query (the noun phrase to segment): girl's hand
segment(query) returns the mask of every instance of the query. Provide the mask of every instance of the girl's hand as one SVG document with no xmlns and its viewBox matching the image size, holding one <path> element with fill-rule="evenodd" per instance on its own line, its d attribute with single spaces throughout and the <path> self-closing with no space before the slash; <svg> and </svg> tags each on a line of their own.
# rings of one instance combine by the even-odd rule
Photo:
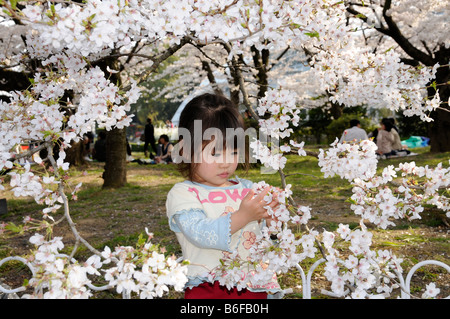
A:
<svg viewBox="0 0 450 319">
<path fill-rule="evenodd" d="M 278 206 L 279 208 L 280 203 L 278 199 L 278 195 L 280 195 L 275 191 L 280 189 L 276 188 L 274 192 L 273 192 L 271 197 L 266 200 L 266 208 L 268 207 L 273 211 L 277 210 Z M 265 218 L 267 226 L 271 224 L 271 221 L 278 222 L 278 219 L 273 215 L 268 214 L 269 216 Z M 271 189 L 274 190 L 274 188 Z M 268 201 L 271 200 L 270 202 Z"/>
<path fill-rule="evenodd" d="M 250 190 L 249 192 L 243 199 L 238 210 L 232 214 L 231 219 L 231 233 L 234 233 L 249 223 L 253 221 L 260 220 L 264 218 L 268 218 L 272 217 L 268 213 L 265 206 L 277 207 L 278 203 L 277 201 L 273 201 L 268 205 L 264 200 L 264 198 L 269 191 L 271 187 L 266 187 L 263 191 L 254 197 L 254 191 Z"/>
</svg>

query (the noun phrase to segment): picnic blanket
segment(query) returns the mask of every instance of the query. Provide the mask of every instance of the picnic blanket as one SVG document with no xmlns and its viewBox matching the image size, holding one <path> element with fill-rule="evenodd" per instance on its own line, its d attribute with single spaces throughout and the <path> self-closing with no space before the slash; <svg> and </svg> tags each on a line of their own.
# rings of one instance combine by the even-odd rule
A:
<svg viewBox="0 0 450 319">
<path fill-rule="evenodd" d="M 407 146 L 408 149 L 420 147 L 424 147 L 429 145 L 430 138 L 419 136 L 412 136 L 406 140 L 402 141 L 401 142 L 402 145 Z"/>
<path fill-rule="evenodd" d="M 377 153 L 377 158 L 380 159 L 388 159 L 392 158 L 405 157 L 414 156 L 418 155 L 418 153 L 410 152 L 409 153 L 405 150 L 403 151 L 397 151 L 395 155 L 388 155 L 390 156 L 382 155 L 378 155 Z"/>
</svg>

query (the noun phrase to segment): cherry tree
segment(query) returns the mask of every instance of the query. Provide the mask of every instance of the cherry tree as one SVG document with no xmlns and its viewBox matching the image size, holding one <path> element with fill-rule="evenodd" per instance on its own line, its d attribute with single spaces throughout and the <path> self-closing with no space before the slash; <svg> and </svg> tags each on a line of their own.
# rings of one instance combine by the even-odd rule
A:
<svg viewBox="0 0 450 319">
<path fill-rule="evenodd" d="M 362 1 L 347 1 L 347 10 L 350 14 L 349 19 L 358 26 L 363 34 L 365 44 L 378 50 L 393 50 L 399 53 L 403 63 L 416 67 L 429 66 L 437 66 L 435 78 L 427 84 L 427 95 L 431 100 L 434 96 L 442 102 L 433 110 L 430 116 L 433 120 L 429 126 L 431 150 L 435 152 L 445 152 L 450 150 L 450 132 L 448 128 L 450 124 L 450 110 L 449 106 L 450 90 L 449 82 L 450 76 L 449 60 L 450 56 L 450 38 L 445 30 L 448 26 L 448 19 L 450 4 L 446 1 L 426 0 L 411 2 L 407 1 L 377 0 Z"/>
<path fill-rule="evenodd" d="M 427 91 L 419 90 L 422 97 L 415 96 L 417 103 L 425 104 L 436 95 L 435 105 L 427 109 L 428 116 L 421 119 L 434 120 L 429 122 L 432 151 L 442 152 L 448 150 L 448 100 L 449 58 L 448 37 L 446 31 L 449 3 L 431 0 L 417 2 L 413 4 L 407 1 L 377 1 L 346 1 L 347 19 L 346 24 L 354 30 L 353 36 L 355 40 L 349 48 L 352 51 L 354 46 L 362 54 L 366 54 L 393 50 L 398 54 L 402 63 L 417 68 L 425 66 L 436 68 L 434 77 L 426 85 Z M 271 46 L 260 49 L 252 46 L 242 50 L 243 55 L 239 59 L 240 72 L 245 76 L 248 87 L 249 96 L 262 97 L 269 86 L 267 82 L 267 75 L 272 79 L 272 87 L 283 78 L 285 89 L 289 82 L 291 88 L 304 89 L 306 80 L 297 78 L 299 74 L 306 75 L 304 71 L 293 75 L 292 68 L 293 64 L 299 64 L 302 60 L 303 50 L 311 58 L 323 51 L 315 42 L 305 42 L 296 48 L 288 43 L 276 53 Z M 333 105 L 348 106 L 366 102 L 369 107 L 381 107 L 385 106 L 395 111 L 401 111 L 405 108 L 400 101 L 393 103 L 391 93 L 375 102 L 365 98 L 348 100 L 342 104 L 343 100 L 334 99 L 345 90 L 353 89 L 352 85 L 346 82 L 352 80 L 347 75 L 339 76 L 321 91 L 316 88 L 317 96 L 326 94 L 334 96 Z M 269 70 L 273 69 L 274 62 L 284 55 L 287 50 L 294 51 L 298 49 L 299 54 L 289 54 L 287 61 L 291 60 L 291 64 L 283 63 L 291 68 L 289 75 L 283 74 L 287 68 L 275 70 L 270 74 Z M 205 64 L 213 57 L 218 55 L 208 54 L 197 54 Z M 231 66 L 230 62 L 224 64 L 223 61 L 212 61 L 211 66 Z M 192 67 L 190 59 L 193 54 L 185 54 L 186 68 Z M 420 114 L 406 108 L 405 113 L 408 116 Z M 177 84 L 179 88 L 190 84 L 182 82 L 183 75 Z M 208 72 L 202 72 L 201 68 L 197 68 L 198 72 L 206 77 Z M 237 81 L 228 81 L 231 87 L 235 87 Z M 259 83 L 259 89 L 251 88 L 254 83 Z M 309 81 L 315 83 L 312 76 L 308 75 Z M 361 73 L 361 65 L 354 69 Z M 387 82 L 376 85 L 391 85 Z M 408 94 L 404 99 L 411 99 Z M 178 72 L 184 68 L 174 69 Z M 268 57 L 273 58 L 269 63 Z M 255 61 L 251 67 L 251 60 Z M 436 104 L 439 98 L 440 105 Z M 189 74 L 188 70 L 184 74 Z"/>
<path fill-rule="evenodd" d="M 429 113 L 441 107 L 438 94 L 428 100 L 425 91 L 439 68 L 438 64 L 416 68 L 403 63 L 395 49 L 378 52 L 356 45 L 360 36 L 347 22 L 347 8 L 344 3 L 332 1 L 222 0 L 212 1 L 176 0 L 144 1 L 91 0 L 81 3 L 67 1 L 22 3 L 2 0 L 0 4 L 6 18 L 28 26 L 24 54 L 39 61 L 40 65 L 28 90 L 10 92 L 10 101 L 0 103 L 0 169 L 8 174 L 1 177 L 2 183 L 8 182 L 15 196 L 33 196 L 36 202 L 44 205 L 42 222 L 27 220 L 27 229 L 38 231 L 57 225 L 51 213 L 61 209 L 77 241 L 70 257 L 59 254 L 63 246 L 61 238 L 48 238 L 35 233 L 29 240 L 37 246 L 29 262 L 35 271 L 29 283 L 36 290 L 28 297 L 61 298 L 89 297 L 95 288 L 87 275 L 99 275 L 103 272 L 109 286 L 128 297 L 133 293 L 142 298 L 161 296 L 171 286 L 180 290 L 186 280 L 184 264 L 164 255 L 151 241 L 150 232 L 133 247 L 105 248 L 100 252 L 81 237 L 70 215 L 69 197 L 75 197 L 82 184 L 68 191 L 70 165 L 65 161 L 67 149 L 94 125 L 109 131 L 125 128 L 131 122 L 130 107 L 139 97 L 138 83 L 154 71 L 158 64 L 189 43 L 201 48 L 209 44 L 218 44 L 225 48 L 229 64 L 235 73 L 244 103 L 259 119 L 260 131 L 274 139 L 288 138 L 299 121 L 298 95 L 282 86 L 268 89 L 252 104 L 238 63 L 245 50 L 284 50 L 286 45 L 299 50 L 306 48 L 315 52 L 311 62 L 311 74 L 317 81 L 319 89 L 330 92 L 332 101 L 350 106 L 364 102 L 401 111 L 431 121 Z M 387 297 L 396 285 L 392 272 L 401 272 L 399 260 L 388 251 L 371 251 L 371 235 L 363 223 L 367 219 L 385 229 L 394 218 L 419 218 L 422 205 L 434 205 L 449 214 L 448 195 L 439 191 L 450 183 L 449 170 L 440 165 L 436 168 L 416 167 L 411 163 L 387 168 L 380 177 L 376 175 L 375 145 L 370 141 L 353 144 L 332 144 L 330 149 L 319 153 L 319 163 L 326 177 L 338 174 L 353 184 L 352 209 L 362 217 L 359 229 L 350 231 L 348 225 L 341 225 L 336 233 L 326 232 L 320 233 L 307 227 L 311 209 L 294 201 L 283 172 L 287 159 L 283 154 L 292 152 L 305 157 L 304 143 L 293 140 L 275 150 L 255 139 L 251 145 L 255 156 L 265 165 L 279 172 L 282 183 L 281 189 L 274 189 L 267 201 L 277 197 L 281 204 L 279 210 L 271 212 L 278 221 L 266 226 L 261 237 L 254 240 L 254 261 L 242 260 L 232 254 L 223 260 L 223 268 L 210 273 L 221 274 L 221 284 L 245 287 L 248 283 L 239 279 L 243 267 L 253 266 L 252 275 L 245 278 L 256 285 L 278 272 L 285 272 L 298 263 L 319 253 L 326 259 L 326 274 L 336 296 L 357 297 Z M 121 70 L 120 59 L 146 65 L 145 70 L 134 69 L 135 74 L 118 79 L 114 76 Z M 42 142 L 36 149 L 20 154 L 14 151 L 19 144 L 30 140 Z M 37 161 L 38 167 L 31 166 L 25 159 L 41 149 L 47 149 L 48 157 Z M 86 262 L 73 259 L 80 243 L 94 254 Z M 337 236 L 351 244 L 348 258 L 341 255 Z M 293 234 L 289 224 L 300 224 L 306 227 L 299 238 Z M 420 179 L 420 192 L 411 186 L 411 178 Z M 274 231 L 280 244 L 275 247 L 268 238 Z M 428 286 L 428 296 L 435 297 L 435 287 Z M 8 65 L 8 56 L 3 55 L 1 65 Z M 257 192 L 265 182 L 259 182 L 254 187 Z M 390 183 L 395 185 L 394 192 L 385 186 Z M 11 229 L 2 224 L 1 232 Z"/>
<path fill-rule="evenodd" d="M 325 94 L 317 89 L 318 84 L 309 74 L 308 59 L 303 51 L 296 50 L 287 46 L 281 49 L 275 50 L 266 49 L 258 50 L 254 45 L 248 48 L 244 48 L 238 57 L 237 62 L 233 65 L 227 50 L 227 45 L 212 44 L 199 46 L 188 45 L 176 53 L 178 59 L 169 65 L 160 73 L 154 73 L 149 79 L 154 80 L 170 76 L 176 79 L 167 86 L 158 89 L 157 95 L 176 101 L 183 101 L 187 95 L 198 94 L 199 90 L 211 91 L 221 94 L 227 94 L 236 105 L 245 104 L 255 118 L 260 117 L 253 108 L 264 95 L 267 90 L 272 87 L 280 87 L 280 82 L 285 89 L 294 90 L 301 97 L 300 104 L 303 108 L 316 107 L 321 105 L 317 96 Z M 244 84 L 246 95 L 245 97 L 240 90 L 240 80 Z"/>
</svg>

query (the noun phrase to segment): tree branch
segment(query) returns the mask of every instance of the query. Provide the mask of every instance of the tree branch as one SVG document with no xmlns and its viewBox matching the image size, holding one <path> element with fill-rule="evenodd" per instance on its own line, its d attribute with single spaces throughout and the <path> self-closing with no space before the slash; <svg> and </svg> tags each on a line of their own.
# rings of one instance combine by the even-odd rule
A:
<svg viewBox="0 0 450 319">
<path fill-rule="evenodd" d="M 281 180 L 281 185 L 282 189 L 285 189 L 287 185 L 286 182 L 286 176 L 281 168 L 278 170 Z M 318 239 L 316 238 L 315 237 L 315 241 L 318 246 L 321 253 L 324 258 L 327 259 L 325 251 L 322 245 Z M 292 197 L 291 195 L 288 199 L 289 203 L 293 206 L 296 207 L 298 206 Z M 307 231 L 310 232 L 308 225 L 304 224 L 306 225 L 304 225 Z"/>
<path fill-rule="evenodd" d="M 210 65 L 207 61 L 203 60 L 201 61 L 202 65 L 202 69 L 207 72 L 207 77 L 213 89 L 216 94 L 223 95 L 223 93 L 219 86 L 218 86 L 214 75 L 212 69 Z"/>
<path fill-rule="evenodd" d="M 254 119 L 259 120 L 259 117 L 257 113 L 254 109 L 250 102 L 248 93 L 246 89 L 245 82 L 242 73 L 235 56 L 233 54 L 231 58 L 232 67 L 233 71 L 239 82 L 239 87 L 241 92 L 243 96 L 243 102 L 246 107 L 249 111 Z M 228 43 L 224 42 L 222 42 L 222 43 L 224 47 L 227 51 L 229 54 L 231 51 L 231 47 Z"/>
<path fill-rule="evenodd" d="M 156 71 L 160 64 L 174 54 L 186 44 L 190 42 L 190 37 L 188 36 L 184 36 L 179 42 L 178 44 L 175 44 L 167 49 L 161 54 L 159 56 L 153 57 L 148 57 L 153 63 L 151 67 L 139 74 L 137 78 L 137 83 L 139 84 L 141 82 L 145 81 L 152 73 Z M 130 86 L 125 87 L 127 88 L 123 88 L 126 90 L 130 89 Z"/>
<path fill-rule="evenodd" d="M 102 254 L 92 246 L 83 238 L 81 236 L 76 228 L 75 224 L 71 218 L 70 214 L 69 203 L 68 199 L 65 193 L 63 182 L 61 181 L 58 187 L 58 191 L 63 201 L 64 209 L 64 216 L 68 223 L 70 228 L 76 239 L 76 243 L 72 252 L 71 257 L 75 254 L 79 242 L 83 243 L 90 251 L 100 256 Z M 48 154 L 47 158 L 48 158 L 54 170 L 56 177 L 60 178 L 58 171 L 59 170 L 55 160 L 53 156 L 53 148 L 51 145 L 47 147 Z"/>
<path fill-rule="evenodd" d="M 276 59 L 277 62 L 280 61 L 283 56 L 289 51 L 290 47 L 291 46 L 287 46 L 280 54 Z M 277 63 L 272 63 L 270 67 L 269 67 L 267 71 L 273 70 L 272 69 L 276 64 Z"/>
<path fill-rule="evenodd" d="M 47 141 L 34 148 L 33 149 L 23 153 L 18 154 L 12 158 L 8 159 L 11 161 L 13 161 L 24 158 L 28 158 L 32 156 L 34 154 L 44 149 L 48 148 L 52 146 L 52 142 L 51 141 Z"/>
<path fill-rule="evenodd" d="M 387 28 L 382 25 L 380 20 L 380 27 L 375 27 L 376 30 L 383 34 L 392 38 L 402 49 L 408 55 L 415 60 L 420 62 L 427 66 L 433 66 L 435 62 L 431 55 L 429 55 L 422 51 L 418 49 L 404 36 L 399 28 L 388 12 L 389 9 L 391 8 L 392 0 L 386 0 L 383 6 L 382 14 L 383 18 L 387 25 Z M 355 18 L 358 18 L 366 23 L 368 22 L 368 18 L 362 14 L 353 7 L 354 3 L 350 3 L 350 4 L 347 8 L 347 12 L 351 13 Z"/>
</svg>

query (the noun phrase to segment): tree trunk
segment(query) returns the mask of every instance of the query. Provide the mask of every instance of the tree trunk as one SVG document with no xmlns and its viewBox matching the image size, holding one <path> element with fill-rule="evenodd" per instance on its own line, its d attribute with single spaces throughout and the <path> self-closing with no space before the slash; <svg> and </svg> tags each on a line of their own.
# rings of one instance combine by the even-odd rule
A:
<svg viewBox="0 0 450 319">
<path fill-rule="evenodd" d="M 431 115 L 434 121 L 430 123 L 429 127 L 430 147 L 431 145 L 430 152 L 450 152 L 450 108 L 448 104 L 450 93 L 450 85 L 448 84 L 450 80 L 449 66 L 444 66 L 437 69 L 435 82 L 439 86 L 435 87 L 439 90 L 439 95 L 442 102 L 440 105 L 441 109 L 434 111 Z M 434 88 L 428 88 L 428 96 L 433 96 L 437 93 Z M 449 57 L 447 56 L 440 61 L 442 66 L 444 62 L 448 65 L 449 61 Z M 441 50 L 448 53 L 450 53 L 450 50 Z"/>
<path fill-rule="evenodd" d="M 104 181 L 103 188 L 118 188 L 122 187 L 126 184 L 127 180 L 126 175 L 127 174 L 126 167 L 126 130 L 115 128 L 111 130 L 106 132 L 106 156 L 105 169 L 103 175 Z"/>
<path fill-rule="evenodd" d="M 343 113 L 344 105 L 340 104 L 336 102 L 331 102 L 331 100 L 329 100 L 331 105 L 330 112 L 334 120 L 335 120 L 339 119 L 342 115 Z M 328 91 L 327 94 L 329 99 L 331 96 L 331 95 Z"/>
<path fill-rule="evenodd" d="M 254 65 L 257 71 L 256 79 L 258 86 L 258 96 L 257 94 L 258 99 L 263 98 L 268 89 L 268 74 L 267 74 L 270 52 L 270 51 L 264 48 L 261 52 L 253 45 L 251 48 L 253 55 L 253 59 Z"/>
<path fill-rule="evenodd" d="M 126 129 L 120 129 L 114 128 L 111 130 L 106 132 L 106 158 L 103 176 L 104 181 L 103 188 L 119 188 L 125 186 L 126 182 Z M 109 74 L 109 79 L 112 83 L 120 86 L 122 82 L 120 76 L 120 72 L 110 74 L 107 70 L 107 66 L 114 70 L 120 70 L 120 64 L 118 58 L 112 57 L 107 57 L 99 62 L 98 65 L 106 75 Z"/>
<path fill-rule="evenodd" d="M 450 114 L 448 111 L 440 110 L 435 111 L 434 121 L 430 123 L 429 133 L 430 141 L 430 152 L 450 152 Z"/>
</svg>

